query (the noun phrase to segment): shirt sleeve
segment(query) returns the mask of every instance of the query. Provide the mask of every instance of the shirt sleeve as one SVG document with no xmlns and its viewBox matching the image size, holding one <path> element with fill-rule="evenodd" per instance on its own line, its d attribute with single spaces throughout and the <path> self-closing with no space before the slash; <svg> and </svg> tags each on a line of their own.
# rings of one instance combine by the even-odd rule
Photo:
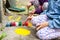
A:
<svg viewBox="0 0 60 40">
<path fill-rule="evenodd" d="M 52 28 L 60 28 L 60 18 L 51 20 L 47 21 L 49 22 L 49 27 Z"/>
<path fill-rule="evenodd" d="M 60 28 L 60 0 L 56 1 L 55 6 L 56 8 L 54 9 L 56 11 L 52 12 L 52 14 L 50 15 L 50 17 L 53 18 L 48 21 L 49 22 L 49 26 L 50 28 Z M 54 14 L 53 16 L 52 14 Z M 50 13 L 49 13 L 50 14 Z M 55 14 L 56 13 L 56 14 Z M 52 15 L 52 16 L 51 15 Z"/>
<path fill-rule="evenodd" d="M 49 1 L 49 6 L 47 10 L 46 10 L 42 13 L 40 14 L 46 14 L 48 18 L 48 21 L 49 25 L 47 25 L 51 28 L 60 28 L 60 0 L 49 0 L 50 2 Z"/>
</svg>

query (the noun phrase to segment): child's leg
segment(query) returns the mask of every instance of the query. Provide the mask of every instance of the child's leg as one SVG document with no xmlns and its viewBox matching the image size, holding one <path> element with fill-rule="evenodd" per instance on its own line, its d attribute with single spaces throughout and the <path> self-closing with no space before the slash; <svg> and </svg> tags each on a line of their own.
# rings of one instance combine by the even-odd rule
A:
<svg viewBox="0 0 60 40">
<path fill-rule="evenodd" d="M 45 15 L 41 15 L 33 17 L 31 21 L 33 25 L 37 26 L 38 25 L 42 22 L 47 21 L 47 16 Z"/>
<path fill-rule="evenodd" d="M 60 37 L 60 30 L 59 32 L 60 29 L 52 29 L 48 27 L 46 27 L 44 28 L 39 30 L 36 34 L 40 39 L 52 39 Z"/>
</svg>

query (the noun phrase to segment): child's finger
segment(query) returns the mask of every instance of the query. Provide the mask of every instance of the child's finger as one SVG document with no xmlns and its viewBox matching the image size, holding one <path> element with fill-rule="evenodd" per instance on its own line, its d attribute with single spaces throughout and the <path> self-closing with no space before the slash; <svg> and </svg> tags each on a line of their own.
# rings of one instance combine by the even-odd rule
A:
<svg viewBox="0 0 60 40">
<path fill-rule="evenodd" d="M 42 28 L 40 27 L 42 26 L 40 26 L 36 28 L 37 31 Z"/>
<path fill-rule="evenodd" d="M 48 26 L 48 22 L 44 22 L 39 25 L 43 27 L 44 27 Z"/>
</svg>

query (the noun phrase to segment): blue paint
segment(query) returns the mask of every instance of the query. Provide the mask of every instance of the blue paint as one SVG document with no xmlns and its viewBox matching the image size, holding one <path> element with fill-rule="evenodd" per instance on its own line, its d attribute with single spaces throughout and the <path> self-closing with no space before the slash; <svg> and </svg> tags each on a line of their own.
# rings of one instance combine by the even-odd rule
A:
<svg viewBox="0 0 60 40">
<path fill-rule="evenodd" d="M 11 25 L 12 24 L 8 23 L 7 22 L 6 27 L 10 27 Z"/>
</svg>

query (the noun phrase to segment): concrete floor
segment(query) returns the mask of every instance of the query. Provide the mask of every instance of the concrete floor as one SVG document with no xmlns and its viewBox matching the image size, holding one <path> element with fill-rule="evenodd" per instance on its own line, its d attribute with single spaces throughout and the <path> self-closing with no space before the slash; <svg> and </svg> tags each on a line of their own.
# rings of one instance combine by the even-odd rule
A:
<svg viewBox="0 0 60 40">
<path fill-rule="evenodd" d="M 17 28 L 19 28 L 19 26 L 15 27 L 5 27 L 6 23 L 10 22 L 11 21 L 13 20 L 10 20 L 9 22 L 8 17 L 10 16 L 4 16 L 3 25 L 5 28 L 2 32 L 1 30 L 0 33 L 5 32 L 7 33 L 7 37 L 6 37 L 2 40 L 38 40 L 40 39 L 36 37 L 36 32 L 35 34 L 36 30 L 35 32 L 34 28 L 24 27 L 22 25 L 22 27 L 31 31 L 31 34 L 27 36 L 23 36 L 15 34 L 14 30 Z M 19 15 L 14 14 L 13 16 L 15 17 L 16 16 L 22 16 L 22 19 L 19 21 L 24 21 L 27 17 L 29 15 L 24 14 L 26 15 L 23 14 Z M 2 25 L 1 26 L 2 28 Z"/>
<path fill-rule="evenodd" d="M 40 40 L 36 37 L 35 32 L 35 30 L 34 29 L 25 27 L 25 29 L 27 29 L 31 31 L 31 34 L 27 36 L 23 36 L 15 34 L 14 30 L 18 27 L 6 27 L 3 31 L 7 33 L 7 37 L 6 37 L 2 40 Z M 23 28 L 24 28 L 24 27 L 23 26 Z M 33 30 L 33 31 L 32 32 L 32 30 Z"/>
<path fill-rule="evenodd" d="M 3 26 L 6 28 L 2 31 L 0 31 L 0 33 L 5 32 L 7 33 L 7 37 L 6 37 L 2 40 L 38 40 L 40 39 L 36 37 L 36 32 L 35 34 L 36 30 L 35 32 L 34 28 L 23 27 L 22 25 L 22 27 L 31 31 L 31 34 L 27 36 L 23 36 L 15 34 L 14 30 L 17 28 L 18 28 L 18 26 L 16 27 L 5 27 L 6 23 L 9 22 L 13 20 L 11 20 L 9 21 L 8 18 L 10 16 L 4 16 L 3 20 L 4 18 L 3 22 Z M 22 16 L 22 19 L 19 21 L 25 21 L 25 19 L 26 19 L 28 15 L 26 14 L 21 14 L 19 15 L 12 13 L 12 16 L 16 17 L 17 16 Z M 2 26 L 2 25 L 1 24 L 1 26 Z"/>
</svg>

